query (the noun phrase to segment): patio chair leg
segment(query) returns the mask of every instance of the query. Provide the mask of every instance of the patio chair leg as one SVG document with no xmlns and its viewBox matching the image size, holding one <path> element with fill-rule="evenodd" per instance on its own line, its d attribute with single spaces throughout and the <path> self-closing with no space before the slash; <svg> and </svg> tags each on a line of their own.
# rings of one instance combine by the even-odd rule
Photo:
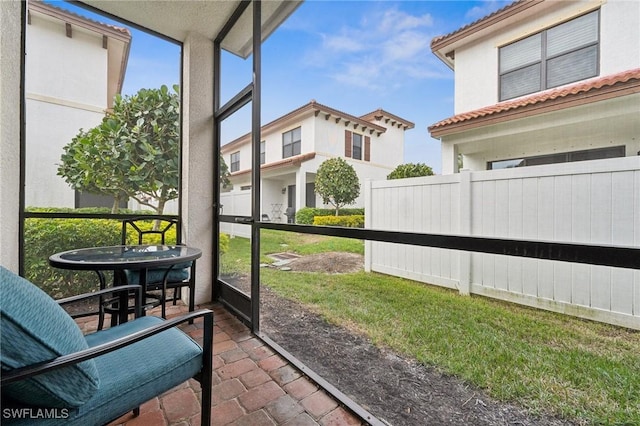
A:
<svg viewBox="0 0 640 426">
<path fill-rule="evenodd" d="M 161 317 L 164 319 L 166 319 L 166 305 L 165 307 L 166 301 L 166 286 L 165 286 L 162 291 L 161 294 Z"/>
<path fill-rule="evenodd" d="M 99 309 L 98 316 L 99 316 L 97 330 L 102 330 L 104 326 L 104 317 L 105 315 L 102 297 L 100 297 L 99 305 Z"/>
</svg>

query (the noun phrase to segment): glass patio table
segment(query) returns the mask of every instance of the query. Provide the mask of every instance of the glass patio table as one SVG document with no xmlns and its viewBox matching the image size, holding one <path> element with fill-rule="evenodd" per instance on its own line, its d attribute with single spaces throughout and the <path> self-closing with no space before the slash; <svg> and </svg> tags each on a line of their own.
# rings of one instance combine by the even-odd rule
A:
<svg viewBox="0 0 640 426">
<path fill-rule="evenodd" d="M 49 264 L 53 267 L 71 270 L 89 270 L 97 272 L 100 282 L 100 289 L 106 288 L 106 280 L 103 271 L 114 271 L 114 286 L 126 283 L 124 276 L 124 270 L 137 270 L 140 275 L 139 281 L 145 290 L 146 284 L 147 272 L 153 269 L 170 267 L 187 262 L 194 262 L 203 254 L 200 249 L 183 245 L 119 245 L 111 246 L 75 249 L 54 254 L 49 257 Z M 125 317 L 120 319 L 126 321 Z M 102 314 L 100 320 L 102 323 Z"/>
</svg>

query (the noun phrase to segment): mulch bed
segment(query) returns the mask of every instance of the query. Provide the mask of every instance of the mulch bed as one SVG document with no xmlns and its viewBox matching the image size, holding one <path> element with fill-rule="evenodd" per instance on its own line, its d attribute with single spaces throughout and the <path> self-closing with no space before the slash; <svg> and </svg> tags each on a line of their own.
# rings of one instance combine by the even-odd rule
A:
<svg viewBox="0 0 640 426">
<path fill-rule="evenodd" d="M 299 303 L 280 297 L 264 285 L 261 292 L 261 330 L 280 345 L 382 422 L 396 426 L 437 425 L 531 425 L 554 426 L 575 424 L 564 420 L 549 416 L 532 415 L 522 408 L 494 400 L 483 391 L 467 384 L 455 377 L 444 374 L 436 369 L 402 357 L 385 348 L 378 348 L 364 336 L 328 322 Z M 323 253 L 319 255 L 305 256 L 292 261 L 285 266 L 291 270 L 281 273 L 295 273 L 299 271 L 318 271 L 334 273 L 353 272 L 363 268 L 362 256 L 342 253 Z M 240 277 L 236 277 L 234 284 L 248 291 L 248 283 Z M 335 265 L 344 265 L 342 270 Z"/>
</svg>

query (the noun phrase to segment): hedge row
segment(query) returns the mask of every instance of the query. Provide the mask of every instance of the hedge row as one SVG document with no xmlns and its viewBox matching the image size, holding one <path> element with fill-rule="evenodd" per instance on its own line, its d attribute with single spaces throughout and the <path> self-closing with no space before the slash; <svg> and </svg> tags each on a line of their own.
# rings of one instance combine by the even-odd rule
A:
<svg viewBox="0 0 640 426">
<path fill-rule="evenodd" d="M 55 253 L 85 247 L 95 247 L 121 244 L 121 221 L 117 219 L 64 219 L 30 218 L 25 221 L 24 235 L 25 241 L 25 255 L 24 262 L 26 278 L 36 284 L 54 298 L 66 297 L 77 294 L 94 291 L 98 288 L 98 275 L 92 271 L 82 271 L 64 270 L 50 267 L 48 263 L 49 256 Z M 222 253 L 226 252 L 229 246 L 229 235 L 223 234 L 220 238 L 220 249 Z M 30 209 L 30 211 L 49 212 L 77 212 L 80 210 L 68 209 Z M 175 242 L 175 230 L 170 230 L 167 235 L 167 243 Z M 152 244 L 159 243 L 159 236 L 153 236 L 144 244 Z M 86 209 L 83 213 L 106 213 L 98 209 Z M 153 226 L 153 220 L 140 226 L 145 229 Z M 132 240 L 132 244 L 138 243 Z"/>
<path fill-rule="evenodd" d="M 364 215 L 334 216 L 315 216 L 314 218 L 313 225 L 334 226 L 338 226 L 358 228 L 364 228 Z"/>
<path fill-rule="evenodd" d="M 121 244 L 121 224 L 120 220 L 102 219 L 48 219 L 32 218 L 25 221 L 24 235 L 25 241 L 25 255 L 24 262 L 26 278 L 40 286 L 44 291 L 55 298 L 59 298 L 96 290 L 99 282 L 96 272 L 64 270 L 50 267 L 48 263 L 48 257 L 53 254 L 62 251 L 85 247 L 95 247 Z"/>
<path fill-rule="evenodd" d="M 296 212 L 296 223 L 301 224 L 314 224 L 314 216 L 335 216 L 335 209 L 312 208 L 308 207 L 304 207 Z M 349 208 L 347 209 L 339 209 L 339 216 L 364 215 L 364 208 Z"/>
</svg>

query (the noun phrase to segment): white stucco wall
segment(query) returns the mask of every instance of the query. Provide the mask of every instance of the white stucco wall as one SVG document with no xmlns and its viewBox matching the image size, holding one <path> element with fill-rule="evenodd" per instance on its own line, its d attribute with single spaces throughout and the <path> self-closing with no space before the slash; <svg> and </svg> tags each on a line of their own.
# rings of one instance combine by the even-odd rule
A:
<svg viewBox="0 0 640 426">
<path fill-rule="evenodd" d="M 26 51 L 26 137 L 25 200 L 26 206 L 74 207 L 75 193 L 57 173 L 57 166 L 60 162 L 63 147 L 71 141 L 81 128 L 87 130 L 99 124 L 107 107 L 107 50 L 102 48 L 102 35 L 84 30 L 74 25 L 71 38 L 66 36 L 64 21 L 45 19 L 32 12 L 31 24 L 27 26 Z"/>
<path fill-rule="evenodd" d="M 628 0 L 609 0 L 602 6 L 601 19 L 601 41 L 600 52 L 601 56 L 600 75 L 607 75 L 626 70 L 640 67 L 640 2 Z"/>
<path fill-rule="evenodd" d="M 20 172 L 20 84 L 21 72 L 20 68 L 21 48 L 21 1 L 0 1 L 0 76 L 0 143 L 0 265 L 18 273 L 19 253 Z"/>
<path fill-rule="evenodd" d="M 600 32 L 600 75 L 602 76 L 640 67 L 640 50 L 637 45 L 640 38 L 640 2 L 624 0 L 599 1 L 585 0 L 576 2 L 554 2 L 553 7 L 543 14 L 527 19 L 519 24 L 502 29 L 487 37 L 455 50 L 455 114 L 461 113 L 497 103 L 498 99 L 498 48 L 595 9 L 599 6 L 601 23 Z"/>
<path fill-rule="evenodd" d="M 72 26 L 72 37 L 66 37 L 64 21 L 44 19 L 32 12 L 31 24 L 27 26 L 26 48 L 27 52 L 26 63 L 26 92 L 49 96 L 59 99 L 78 102 L 103 109 L 107 102 L 107 49 L 102 49 L 102 35 L 94 32 L 90 32 L 76 26 Z"/>
</svg>

